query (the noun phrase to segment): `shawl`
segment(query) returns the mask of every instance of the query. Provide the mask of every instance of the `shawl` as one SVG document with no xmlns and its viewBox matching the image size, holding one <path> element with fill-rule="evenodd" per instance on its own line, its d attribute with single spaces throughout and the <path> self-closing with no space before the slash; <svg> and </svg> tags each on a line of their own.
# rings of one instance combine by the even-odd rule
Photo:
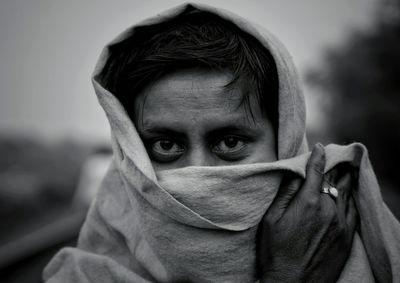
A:
<svg viewBox="0 0 400 283">
<path fill-rule="evenodd" d="M 44 270 L 43 277 L 46 282 L 254 282 L 258 280 L 256 270 L 256 233 L 258 225 L 276 195 L 283 171 L 291 171 L 304 178 L 309 155 L 305 134 L 305 108 L 303 96 L 292 60 L 283 45 L 269 32 L 227 11 L 196 4 L 184 4 L 140 23 L 130 28 L 105 47 L 96 66 L 92 80 L 98 99 L 106 114 L 111 128 L 113 159 L 99 191 L 89 210 L 87 217 L 80 233 L 77 247 L 67 247 L 58 252 Z M 207 167 L 189 167 L 155 172 L 141 140 L 132 121 L 117 98 L 103 87 L 99 74 L 104 67 L 112 47 L 127 38 L 152 27 L 193 11 L 206 11 L 231 22 L 257 39 L 272 55 L 276 63 L 279 80 L 279 126 L 277 132 L 277 154 L 279 159 L 275 162 L 242 165 Z M 326 157 L 326 172 L 341 162 L 349 162 L 359 170 L 358 186 L 352 192 L 360 218 L 359 228 L 354 238 L 351 252 L 338 282 L 400 282 L 400 225 L 383 202 L 378 184 L 369 160 L 367 150 L 363 145 L 357 143 L 346 146 L 330 145 L 325 147 Z"/>
</svg>

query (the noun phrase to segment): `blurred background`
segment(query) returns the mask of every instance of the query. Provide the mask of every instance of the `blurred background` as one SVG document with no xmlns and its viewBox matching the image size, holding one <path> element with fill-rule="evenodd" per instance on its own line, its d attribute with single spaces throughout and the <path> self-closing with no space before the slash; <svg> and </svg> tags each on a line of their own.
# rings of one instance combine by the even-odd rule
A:
<svg viewBox="0 0 400 283">
<path fill-rule="evenodd" d="M 88 206 L 110 162 L 109 126 L 96 98 L 89 79 L 102 47 L 131 24 L 183 2 L 170 0 L 157 1 L 119 0 L 115 1 L 97 0 L 78 1 L 38 0 L 5 0 L 0 2 L 0 242 L 0 282 L 40 282 L 41 269 L 61 246 L 74 245 Z M 228 9 L 269 29 L 285 44 L 292 56 L 299 71 L 307 101 L 307 120 L 310 143 L 320 142 L 345 144 L 356 141 L 364 143 L 367 147 L 386 202 L 396 216 L 400 218 L 400 189 L 396 179 L 400 154 L 400 56 L 398 49 L 400 42 L 400 0 L 307 0 L 255 1 L 217 0 L 213 1 L 197 1 Z"/>
</svg>

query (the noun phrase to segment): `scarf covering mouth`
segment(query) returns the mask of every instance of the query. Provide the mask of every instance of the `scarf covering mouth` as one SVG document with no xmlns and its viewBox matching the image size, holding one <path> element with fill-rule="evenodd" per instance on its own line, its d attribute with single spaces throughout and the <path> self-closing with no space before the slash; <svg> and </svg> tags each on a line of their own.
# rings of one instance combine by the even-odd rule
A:
<svg viewBox="0 0 400 283">
<path fill-rule="evenodd" d="M 304 178 L 309 155 L 305 135 L 305 108 L 303 96 L 291 58 L 281 43 L 267 31 L 227 11 L 196 4 L 185 4 L 151 18 L 127 30 L 105 48 L 100 57 L 92 79 L 98 99 L 108 118 L 111 127 L 113 154 L 113 160 L 96 198 L 93 202 L 81 231 L 77 248 L 63 248 L 44 269 L 43 277 L 46 282 L 256 282 L 256 233 L 258 225 L 278 191 L 283 171 L 290 171 Z M 138 32 L 189 13 L 202 11 L 214 14 L 234 24 L 257 39 L 272 55 L 276 63 L 279 80 L 279 123 L 277 137 L 278 162 L 212 167 L 190 167 L 161 171 L 156 174 L 142 142 L 130 118 L 117 98 L 103 87 L 99 74 L 107 61 L 111 48 Z M 353 193 L 360 219 L 359 229 L 354 238 L 352 250 L 338 282 L 400 282 L 400 225 L 383 202 L 378 184 L 364 146 L 358 143 L 347 146 L 330 145 L 325 147 L 326 159 L 326 172 L 342 162 L 347 162 L 358 168 L 359 177 L 358 184 Z"/>
</svg>

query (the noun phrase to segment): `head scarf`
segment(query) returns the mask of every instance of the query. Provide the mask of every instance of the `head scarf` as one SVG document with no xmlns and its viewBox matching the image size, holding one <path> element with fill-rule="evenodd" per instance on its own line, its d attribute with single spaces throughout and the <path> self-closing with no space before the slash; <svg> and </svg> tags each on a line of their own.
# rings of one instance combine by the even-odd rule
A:
<svg viewBox="0 0 400 283">
<path fill-rule="evenodd" d="M 229 12 L 202 5 L 185 4 L 149 19 L 127 30 L 103 50 L 93 76 L 93 83 L 99 101 L 109 120 L 112 134 L 113 160 L 99 192 L 91 207 L 79 237 L 78 247 L 62 249 L 44 270 L 44 279 L 50 282 L 253 282 L 257 281 L 256 260 L 256 235 L 258 224 L 277 193 L 283 171 L 291 171 L 305 178 L 305 167 L 309 157 L 305 134 L 305 109 L 304 100 L 292 60 L 283 45 L 267 31 Z M 102 86 L 99 74 L 107 61 L 110 48 L 138 32 L 193 11 L 206 11 L 231 22 L 257 39 L 272 55 L 276 63 L 279 80 L 279 123 L 277 131 L 277 146 L 278 162 L 209 167 L 189 167 L 155 172 L 134 124 L 117 98 Z M 343 162 L 350 162 L 359 168 L 359 184 L 353 194 L 361 220 L 360 231 L 354 238 L 353 249 L 339 281 L 348 282 L 358 281 L 373 282 L 374 278 L 384 282 L 399 281 L 400 226 L 383 203 L 365 148 L 358 143 L 345 147 L 332 145 L 325 148 L 327 160 L 326 171 Z"/>
</svg>

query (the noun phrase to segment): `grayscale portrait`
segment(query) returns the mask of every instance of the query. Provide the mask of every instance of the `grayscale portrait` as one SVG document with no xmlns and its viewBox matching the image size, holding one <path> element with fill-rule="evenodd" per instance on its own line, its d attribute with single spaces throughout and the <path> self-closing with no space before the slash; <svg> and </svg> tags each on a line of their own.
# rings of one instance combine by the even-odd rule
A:
<svg viewBox="0 0 400 283">
<path fill-rule="evenodd" d="M 394 111 L 377 103 L 366 112 L 375 114 L 361 124 L 354 123 L 361 117 L 361 101 L 390 101 L 390 95 L 376 97 L 361 89 L 374 86 L 372 77 L 383 77 L 384 72 L 366 63 L 376 61 L 364 59 L 375 43 L 356 33 L 345 51 L 328 51 L 323 65 L 312 69 L 300 77 L 296 65 L 279 34 L 237 11 L 231 12 L 228 4 L 217 9 L 213 4 L 183 3 L 140 21 L 133 19 L 127 28 L 103 48 L 91 78 L 97 99 L 109 124 L 110 142 L 77 154 L 70 151 L 68 157 L 81 156 L 80 169 L 74 189 L 68 195 L 68 210 L 48 229 L 35 238 L 36 253 L 49 247 L 58 238 L 58 246 L 50 252 L 41 273 L 46 282 L 400 282 L 400 224 L 395 216 L 399 198 L 398 183 L 390 183 L 393 168 L 384 162 L 383 142 L 375 147 L 377 135 L 371 140 L 351 133 L 382 129 L 377 113 Z M 320 134 L 307 130 L 306 108 L 310 106 L 319 110 L 321 129 Z M 400 5 L 387 0 L 380 12 L 394 11 L 389 25 L 398 32 L 400 25 Z M 387 71 L 385 79 L 375 84 L 395 96 L 394 84 L 387 83 L 395 71 Z M 14 252 L 18 244 L 3 249 L 14 263 L 24 259 Z M 399 132 L 396 122 L 383 124 L 396 137 Z M 367 70 L 369 81 L 360 78 L 364 72 L 351 69 L 353 63 Z M 399 61 L 384 70 L 398 70 Z M 314 96 L 306 95 L 307 107 L 304 93 L 313 88 Z M 392 196 L 391 210 L 384 201 Z M 324 89 L 326 97 L 315 95 Z M 393 31 L 391 41 L 399 40 Z M 374 25 L 383 28 L 383 21 Z M 301 34 L 295 40 L 303 40 Z"/>
</svg>

